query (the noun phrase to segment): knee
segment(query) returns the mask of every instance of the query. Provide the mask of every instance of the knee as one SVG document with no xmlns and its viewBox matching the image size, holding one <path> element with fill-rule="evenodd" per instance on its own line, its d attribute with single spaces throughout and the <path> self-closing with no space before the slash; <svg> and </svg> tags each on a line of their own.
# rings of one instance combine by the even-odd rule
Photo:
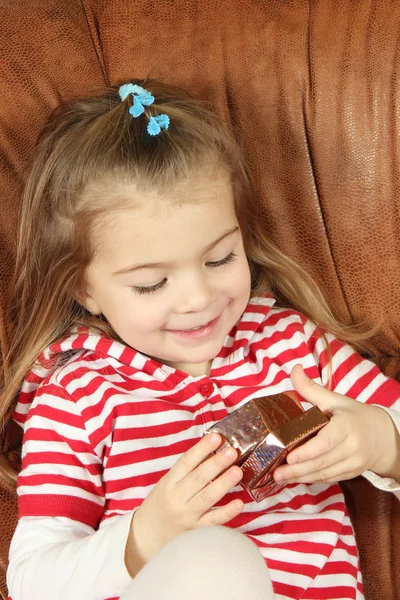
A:
<svg viewBox="0 0 400 600">
<path fill-rule="evenodd" d="M 172 543 L 175 547 L 175 550 L 178 554 L 177 559 L 188 554 L 185 553 L 196 551 L 203 555 L 206 560 L 207 556 L 216 558 L 220 554 L 226 557 L 230 556 L 232 561 L 236 556 L 241 562 L 245 555 L 254 555 L 254 560 L 263 561 L 260 552 L 254 543 L 245 535 L 231 528 L 222 526 L 211 526 L 202 528 L 191 530 L 180 535 L 175 538 Z"/>
<path fill-rule="evenodd" d="M 246 600 L 267 600 L 273 598 L 272 584 L 262 555 L 254 543 L 244 535 L 230 528 L 221 526 L 213 526 L 193 530 L 183 533 L 167 543 L 145 566 L 132 583 L 132 597 L 154 599 L 160 597 L 177 600 L 190 598 L 196 600 L 227 598 Z M 146 590 L 145 596 L 141 587 Z"/>
<path fill-rule="evenodd" d="M 247 537 L 247 536 L 236 530 L 225 526 L 211 526 L 201 528 L 187 532 L 192 538 L 196 537 L 205 541 L 212 540 L 213 544 L 219 544 L 222 546 L 234 547 L 243 545 L 256 548 L 255 546 Z"/>
</svg>

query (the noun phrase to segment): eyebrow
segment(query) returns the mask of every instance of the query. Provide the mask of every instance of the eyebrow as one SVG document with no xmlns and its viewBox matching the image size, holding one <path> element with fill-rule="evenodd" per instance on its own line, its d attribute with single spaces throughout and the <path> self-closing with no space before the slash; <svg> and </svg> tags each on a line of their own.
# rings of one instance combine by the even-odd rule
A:
<svg viewBox="0 0 400 600">
<path fill-rule="evenodd" d="M 113 276 L 118 275 L 125 274 L 139 269 L 148 268 L 161 268 L 171 266 L 172 262 L 154 262 L 152 263 L 145 263 L 137 265 L 133 265 L 124 269 L 117 271 L 112 274 Z M 223 234 L 217 239 L 204 249 L 204 255 L 211 250 L 216 246 L 223 240 L 231 235 L 235 233 L 239 230 L 238 225 Z"/>
</svg>

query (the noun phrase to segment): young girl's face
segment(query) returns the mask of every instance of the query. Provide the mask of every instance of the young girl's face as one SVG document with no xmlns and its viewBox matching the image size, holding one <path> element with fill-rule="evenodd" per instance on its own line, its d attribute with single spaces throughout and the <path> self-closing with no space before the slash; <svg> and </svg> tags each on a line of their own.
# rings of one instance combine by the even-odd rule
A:
<svg viewBox="0 0 400 600">
<path fill-rule="evenodd" d="M 250 274 L 239 225 L 235 215 L 231 182 L 221 175 L 209 179 L 193 177 L 167 195 L 149 194 L 137 201 L 132 189 L 133 208 L 108 213 L 94 240 L 95 257 L 88 269 L 86 306 L 93 314 L 103 314 L 114 330 L 125 343 L 143 353 L 195 376 L 207 373 L 212 359 L 218 354 L 228 333 L 240 318 L 248 302 L 250 294 Z"/>
</svg>

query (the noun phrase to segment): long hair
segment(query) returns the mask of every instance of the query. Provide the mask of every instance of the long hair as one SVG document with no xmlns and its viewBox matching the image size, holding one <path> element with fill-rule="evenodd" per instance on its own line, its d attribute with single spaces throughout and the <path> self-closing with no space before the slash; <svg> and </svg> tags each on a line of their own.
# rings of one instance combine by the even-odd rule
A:
<svg viewBox="0 0 400 600">
<path fill-rule="evenodd" d="M 227 171 L 232 181 L 236 212 L 241 229 L 252 276 L 253 293 L 271 292 L 281 305 L 299 310 L 324 330 L 328 330 L 346 341 L 357 342 L 361 337 L 358 332 L 337 322 L 312 279 L 291 260 L 281 253 L 268 238 L 262 223 L 261 212 L 243 156 L 238 144 L 218 117 L 178 88 L 152 80 L 133 82 L 150 90 L 156 100 L 140 118 L 132 118 L 128 110 L 130 97 L 121 103 L 117 87 L 112 87 L 93 97 L 66 102 L 55 111 L 39 138 L 31 171 L 23 193 L 15 273 L 6 302 L 4 359 L 0 395 L 0 421 L 3 433 L 10 418 L 23 380 L 44 349 L 65 335 L 72 326 L 85 326 L 115 338 L 116 334 L 106 322 L 92 316 L 76 299 L 85 283 L 85 272 L 92 258 L 89 230 L 103 213 L 114 207 L 119 198 L 112 194 L 112 182 L 134 184 L 139 189 L 162 190 L 181 182 L 195 171 L 211 164 L 218 165 Z M 170 119 L 169 129 L 154 137 L 148 135 L 146 128 L 149 117 L 167 113 Z M 16 476 L 3 455 L 0 473 L 12 480 Z"/>
</svg>

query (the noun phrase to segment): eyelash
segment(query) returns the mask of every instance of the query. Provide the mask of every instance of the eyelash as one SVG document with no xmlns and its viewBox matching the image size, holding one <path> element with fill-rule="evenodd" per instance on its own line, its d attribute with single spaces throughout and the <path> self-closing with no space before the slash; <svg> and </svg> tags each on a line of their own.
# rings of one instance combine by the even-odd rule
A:
<svg viewBox="0 0 400 600">
<path fill-rule="evenodd" d="M 162 281 L 153 286 L 144 287 L 134 286 L 134 291 L 140 295 L 144 295 L 153 293 L 157 291 L 163 287 L 167 281 L 165 277 Z M 237 257 L 237 253 L 232 252 L 223 259 L 219 261 L 205 263 L 210 268 L 215 268 L 223 266 L 232 263 Z"/>
<path fill-rule="evenodd" d="M 237 255 L 233 252 L 229 254 L 223 259 L 219 261 L 206 263 L 206 266 L 213 268 L 223 266 L 232 262 L 237 258 Z"/>
<path fill-rule="evenodd" d="M 157 284 L 153 286 L 145 287 L 134 286 L 134 291 L 140 295 L 150 294 L 155 292 L 160 289 L 164 286 L 167 280 L 165 277 L 162 281 Z"/>
</svg>

